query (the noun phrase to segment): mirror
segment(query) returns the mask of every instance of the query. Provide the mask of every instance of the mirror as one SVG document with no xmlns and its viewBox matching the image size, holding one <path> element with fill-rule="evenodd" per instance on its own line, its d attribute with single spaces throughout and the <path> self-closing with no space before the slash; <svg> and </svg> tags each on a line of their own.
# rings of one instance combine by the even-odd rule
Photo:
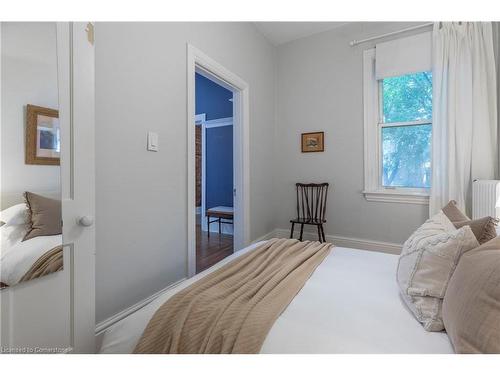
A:
<svg viewBox="0 0 500 375">
<path fill-rule="evenodd" d="M 1 144 L 0 215 L 1 246 L 0 251 L 0 287 L 5 288 L 62 270 L 63 266 L 60 169 L 60 135 L 58 107 L 58 84 L 56 24 L 48 22 L 1 22 Z"/>
</svg>

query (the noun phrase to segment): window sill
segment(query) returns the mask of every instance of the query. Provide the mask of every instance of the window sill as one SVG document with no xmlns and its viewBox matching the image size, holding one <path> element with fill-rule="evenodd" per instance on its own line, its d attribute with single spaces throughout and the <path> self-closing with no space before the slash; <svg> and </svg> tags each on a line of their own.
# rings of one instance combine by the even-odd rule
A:
<svg viewBox="0 0 500 375">
<path fill-rule="evenodd" d="M 377 202 L 398 203 L 414 204 L 425 205 L 429 204 L 429 192 L 411 192 L 396 190 L 386 189 L 388 190 L 382 190 L 362 191 L 367 201 Z"/>
</svg>

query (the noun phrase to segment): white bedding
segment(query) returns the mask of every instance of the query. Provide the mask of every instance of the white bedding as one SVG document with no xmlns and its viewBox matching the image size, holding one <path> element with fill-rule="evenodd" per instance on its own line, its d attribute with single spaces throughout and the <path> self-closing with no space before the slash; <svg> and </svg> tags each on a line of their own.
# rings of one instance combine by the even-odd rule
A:
<svg viewBox="0 0 500 375">
<path fill-rule="evenodd" d="M 454 353 L 446 332 L 427 332 L 406 308 L 399 296 L 398 288 L 395 278 L 398 257 L 394 255 L 336 247 L 316 270 L 300 292 L 277 320 L 268 335 L 260 353 Z M 147 324 L 154 313 L 165 301 L 177 292 L 236 257 L 256 247 L 257 243 L 225 259 L 213 267 L 167 291 L 155 300 L 138 311 L 117 323 L 105 332 L 100 353 L 131 353 Z"/>
<path fill-rule="evenodd" d="M 37 237 L 24 241 L 22 239 L 26 233 L 26 227 L 23 225 L 15 225 L 11 226 L 0 226 L 1 237 L 0 258 L 0 281 L 8 285 L 12 285 L 17 284 L 30 268 L 43 254 L 57 246 L 62 244 L 62 235 L 44 236 Z"/>
</svg>

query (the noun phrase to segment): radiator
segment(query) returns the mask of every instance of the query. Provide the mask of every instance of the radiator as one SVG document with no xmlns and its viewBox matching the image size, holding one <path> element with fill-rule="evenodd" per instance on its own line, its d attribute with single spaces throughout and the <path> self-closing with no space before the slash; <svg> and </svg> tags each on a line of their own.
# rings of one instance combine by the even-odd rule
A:
<svg viewBox="0 0 500 375">
<path fill-rule="evenodd" d="M 500 180 L 474 180 L 472 187 L 472 220 L 486 216 L 490 216 L 496 218 L 500 218 L 500 208 L 496 208 L 496 203 L 500 195 Z"/>
</svg>

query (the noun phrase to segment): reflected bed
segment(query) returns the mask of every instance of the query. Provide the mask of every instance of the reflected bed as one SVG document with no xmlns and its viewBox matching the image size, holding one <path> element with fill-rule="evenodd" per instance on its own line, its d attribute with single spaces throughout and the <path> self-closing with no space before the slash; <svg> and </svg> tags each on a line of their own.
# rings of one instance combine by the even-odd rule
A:
<svg viewBox="0 0 500 375">
<path fill-rule="evenodd" d="M 26 204 L 22 203 L 10 207 L 0 212 L 3 224 L 0 227 L 0 288 L 12 286 L 21 282 L 27 281 L 59 271 L 63 269 L 63 261 L 62 234 L 44 235 L 37 235 L 30 226 L 28 210 Z M 60 215 L 55 219 L 60 221 Z M 34 235 L 30 238 L 27 234 Z"/>
</svg>

